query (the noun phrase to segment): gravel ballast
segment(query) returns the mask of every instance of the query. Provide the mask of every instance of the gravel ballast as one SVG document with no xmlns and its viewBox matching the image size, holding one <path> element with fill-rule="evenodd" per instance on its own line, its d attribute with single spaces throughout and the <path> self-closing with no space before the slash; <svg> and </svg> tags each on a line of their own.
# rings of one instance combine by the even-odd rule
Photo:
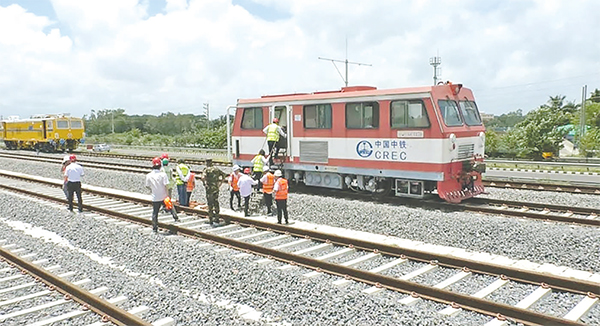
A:
<svg viewBox="0 0 600 326">
<path fill-rule="evenodd" d="M 420 324 L 443 325 L 485 324 L 486 317 L 473 324 L 481 316 L 471 315 L 472 320 L 459 313 L 458 320 L 442 319 L 434 313 L 437 304 L 426 302 L 409 308 L 397 305 L 398 296 L 392 299 L 385 296 L 363 297 L 350 290 L 337 289 L 320 277 L 306 282 L 294 275 L 295 271 L 275 272 L 266 266 L 254 266 L 251 259 L 230 260 L 225 253 L 217 254 L 208 249 L 176 248 L 181 245 L 165 237 L 153 238 L 135 231 L 137 236 L 120 234 L 130 231 L 103 230 L 114 228 L 88 218 L 86 223 L 99 223 L 99 234 L 106 234 L 106 241 L 90 241 L 91 236 L 81 235 L 82 239 L 75 240 L 87 224 L 73 228 L 72 233 L 63 229 L 72 222 L 66 212 L 52 213 L 68 218 L 63 227 L 51 225 L 43 226 L 95 252 L 103 252 L 102 256 L 117 257 L 133 269 L 149 275 L 165 275 L 160 279 L 170 288 L 177 279 L 185 279 L 187 283 L 178 285 L 181 291 L 162 290 L 174 296 L 189 287 L 188 300 L 194 295 L 205 294 L 250 305 L 276 319 L 280 318 L 293 324 L 343 324 L 347 321 L 345 313 L 352 317 L 349 324 L 372 324 L 372 312 L 381 312 L 380 325 L 409 323 L 407 318 L 416 318 Z M 524 259 L 539 263 L 549 263 L 594 272 L 600 272 L 600 233 L 597 228 L 464 212 L 447 212 L 331 197 L 292 193 L 287 201 L 291 219 L 395 236 L 403 238 L 508 256 L 513 259 Z M 545 202 L 577 206 L 598 207 L 598 196 L 554 193 L 518 190 L 488 189 L 492 198 Z M 88 168 L 84 180 L 84 184 L 148 193 L 144 186 L 144 175 Z M 60 177 L 58 164 L 19 161 L 10 159 L 0 159 L 4 169 L 55 178 Z M 591 324 L 600 323 L 600 309 L 596 307 L 584 321 Z M 26 216 L 35 224 L 44 220 L 41 216 L 49 213 L 35 210 Z M 206 310 L 224 311 L 223 315 L 233 319 L 231 312 L 218 306 L 197 303 Z M 204 271 L 195 271 L 197 277 L 179 276 L 174 280 L 173 274 L 198 269 L 213 263 Z M 204 188 L 198 184 L 191 198 L 204 203 Z M 229 194 L 223 186 L 220 197 L 221 207 L 229 207 Z M 127 239 L 123 249 L 112 248 L 116 239 Z M 315 292 L 324 298 L 320 305 L 309 299 Z M 242 319 L 221 324 L 249 323 Z M 356 313 L 345 306 L 361 307 Z M 425 313 L 420 311 L 421 304 L 428 306 Z M 282 290 L 289 286 L 299 293 Z M 240 284 L 230 289 L 229 281 Z M 268 299 L 247 291 L 257 291 Z M 156 318 L 170 315 L 156 313 Z M 209 317 L 197 315 L 198 321 Z M 214 291 L 215 284 L 224 289 Z M 149 296 L 153 302 L 160 296 Z M 3 212 L 15 212 L 0 207 Z M 155 253 L 149 257 L 144 251 Z M 201 285 L 189 285 L 199 281 Z M 163 267 L 165 260 L 169 266 Z"/>
<path fill-rule="evenodd" d="M 78 275 L 92 279 L 91 287 L 108 286 L 110 290 L 107 296 L 125 295 L 131 298 L 124 306 L 130 308 L 140 305 L 148 305 L 151 309 L 144 319 L 153 320 L 165 317 L 174 317 L 180 325 L 263 325 L 269 321 L 297 325 L 401 325 L 480 325 L 491 318 L 468 312 L 450 318 L 437 314 L 445 306 L 425 300 L 414 306 L 401 306 L 397 301 L 404 295 L 390 292 L 372 296 L 359 294 L 351 287 L 335 287 L 330 282 L 338 278 L 324 275 L 309 279 L 301 277 L 309 270 L 298 268 L 285 271 L 274 270 L 273 265 L 253 263 L 258 258 L 235 259 L 230 257 L 239 253 L 232 250 L 216 254 L 213 247 L 199 247 L 197 243 L 185 243 L 181 238 L 150 234 L 100 221 L 90 217 L 91 213 L 79 215 L 66 212 L 62 207 L 55 207 L 0 192 L 0 238 L 25 248 L 62 265 L 62 271 L 79 271 Z M 262 319 L 257 321 L 248 320 L 238 316 L 235 308 L 227 308 L 227 302 L 246 305 L 263 313 Z M 30 225 L 52 232 L 43 238 L 34 237 Z M 29 317 L 11 319 L 6 325 L 19 325 Z M 62 245 L 55 245 L 59 239 Z M 9 204 L 17 201 L 19 205 Z"/>
</svg>

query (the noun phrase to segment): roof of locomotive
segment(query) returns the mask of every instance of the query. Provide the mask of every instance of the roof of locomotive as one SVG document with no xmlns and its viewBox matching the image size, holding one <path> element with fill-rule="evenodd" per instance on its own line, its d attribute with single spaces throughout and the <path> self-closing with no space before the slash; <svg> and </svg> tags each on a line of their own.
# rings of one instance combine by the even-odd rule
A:
<svg viewBox="0 0 600 326">
<path fill-rule="evenodd" d="M 329 91 L 318 91 L 310 93 L 297 93 L 289 94 L 267 95 L 252 99 L 239 99 L 237 104 L 253 104 L 279 102 L 290 102 L 310 100 L 330 99 L 354 97 L 377 96 L 385 95 L 427 93 L 431 92 L 434 87 L 441 87 L 446 85 L 439 86 L 428 86 L 405 88 L 383 89 L 377 89 L 376 87 L 366 86 L 358 86 L 344 87 L 339 90 Z"/>
</svg>

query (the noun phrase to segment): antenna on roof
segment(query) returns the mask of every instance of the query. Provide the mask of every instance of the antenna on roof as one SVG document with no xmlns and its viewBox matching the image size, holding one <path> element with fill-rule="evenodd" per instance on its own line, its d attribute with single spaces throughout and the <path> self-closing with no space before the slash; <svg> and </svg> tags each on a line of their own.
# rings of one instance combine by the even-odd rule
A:
<svg viewBox="0 0 600 326">
<path fill-rule="evenodd" d="M 347 37 L 346 40 L 346 59 L 344 60 L 332 59 L 320 57 L 318 57 L 318 59 L 331 61 L 334 66 L 338 72 L 338 73 L 342 78 L 344 82 L 346 87 L 348 87 L 348 64 L 352 64 L 368 66 L 372 66 L 371 64 L 355 62 L 352 62 L 348 61 L 348 46 Z M 335 62 L 338 62 L 345 63 L 345 79 L 342 75 Z"/>
</svg>

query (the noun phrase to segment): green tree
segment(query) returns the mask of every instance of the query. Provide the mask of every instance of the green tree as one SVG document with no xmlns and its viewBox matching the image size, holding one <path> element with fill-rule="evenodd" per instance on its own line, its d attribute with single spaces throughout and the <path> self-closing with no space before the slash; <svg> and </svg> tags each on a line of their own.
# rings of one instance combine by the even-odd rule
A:
<svg viewBox="0 0 600 326">
<path fill-rule="evenodd" d="M 486 127 L 497 128 L 497 127 L 502 128 L 512 128 L 517 124 L 525 119 L 521 109 L 503 114 L 499 116 L 496 116 L 491 120 L 486 123 Z"/>
<path fill-rule="evenodd" d="M 527 114 L 525 120 L 515 126 L 517 127 L 509 132 L 511 140 L 516 144 L 517 156 L 535 159 L 542 159 L 542 152 L 550 152 L 557 154 L 561 147 L 561 143 L 568 131 L 557 127 L 570 123 L 570 114 L 568 110 L 563 110 L 553 105 L 542 105 L 537 109 L 532 111 Z"/>
<path fill-rule="evenodd" d="M 580 154 L 586 157 L 590 157 L 595 156 L 600 157 L 600 128 L 591 128 L 585 132 L 585 134 L 581 137 L 579 146 Z"/>
</svg>

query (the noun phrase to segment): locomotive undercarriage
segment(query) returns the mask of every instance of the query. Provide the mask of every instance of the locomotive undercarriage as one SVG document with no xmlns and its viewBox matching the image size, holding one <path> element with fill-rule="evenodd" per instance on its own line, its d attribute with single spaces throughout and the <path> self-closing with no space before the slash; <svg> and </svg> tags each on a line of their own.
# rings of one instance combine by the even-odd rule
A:
<svg viewBox="0 0 600 326">
<path fill-rule="evenodd" d="M 71 152 L 79 146 L 79 142 L 75 140 L 68 140 L 63 143 L 59 143 L 52 141 L 47 142 L 27 141 L 4 141 L 6 147 L 10 150 L 25 149 L 29 149 L 38 151 L 51 153 L 58 152 L 63 152 L 67 151 Z"/>
<path fill-rule="evenodd" d="M 315 172 L 293 171 L 293 181 L 303 183 L 308 186 L 322 187 L 336 189 L 348 189 L 357 192 L 369 193 L 375 197 L 383 197 L 388 196 L 391 192 L 394 196 L 403 197 L 422 198 L 431 193 L 436 187 L 436 182 L 420 180 L 391 178 L 387 177 L 378 177 L 359 175 L 349 175 L 327 172 Z M 292 174 L 290 171 L 290 178 Z"/>
</svg>

